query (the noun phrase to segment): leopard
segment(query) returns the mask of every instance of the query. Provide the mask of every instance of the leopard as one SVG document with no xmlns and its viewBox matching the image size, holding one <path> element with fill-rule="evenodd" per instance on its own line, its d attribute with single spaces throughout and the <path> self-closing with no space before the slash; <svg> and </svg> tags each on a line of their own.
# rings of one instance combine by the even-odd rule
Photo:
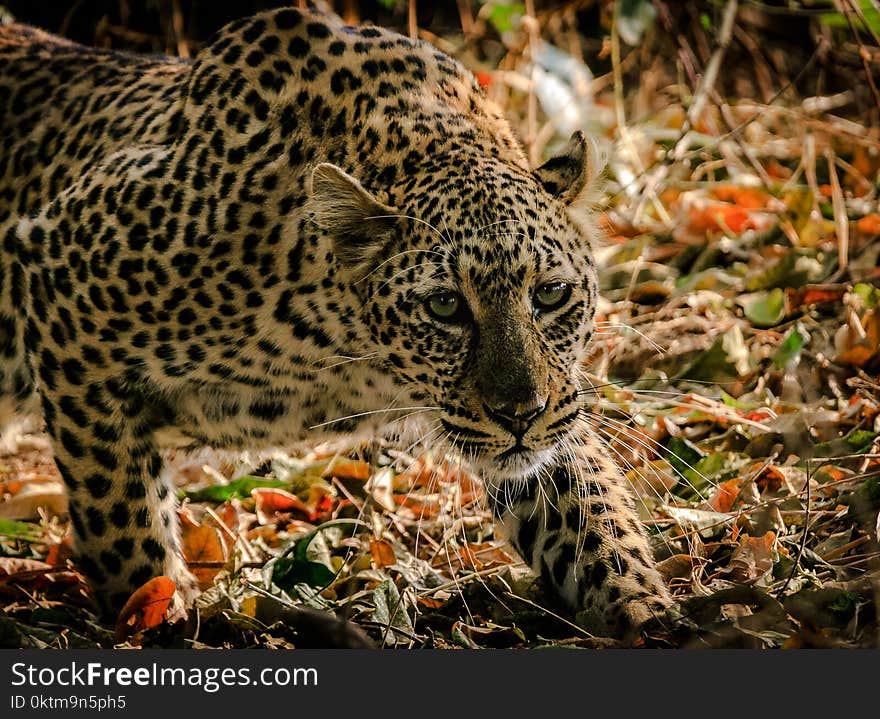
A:
<svg viewBox="0 0 880 719">
<path fill-rule="evenodd" d="M 555 155 L 533 169 L 510 123 L 467 68 L 430 44 L 373 25 L 351 26 L 332 14 L 284 6 L 235 21 L 221 29 L 191 60 L 86 47 L 26 24 L 0 26 L 0 387 L 6 404 L 41 416 L 67 493 L 77 560 L 107 616 L 113 616 L 136 588 L 157 575 L 173 579 L 181 605 L 191 607 L 199 589 L 182 556 L 176 494 L 162 468 L 167 446 L 253 450 L 342 437 L 365 439 L 408 433 L 461 456 L 482 478 L 496 527 L 530 568 L 551 602 L 590 633 L 625 638 L 669 610 L 673 600 L 658 570 L 631 492 L 609 450 L 586 422 L 583 375 L 598 299 L 594 244 L 599 240 L 589 199 L 603 169 L 596 145 L 578 130 Z"/>
</svg>

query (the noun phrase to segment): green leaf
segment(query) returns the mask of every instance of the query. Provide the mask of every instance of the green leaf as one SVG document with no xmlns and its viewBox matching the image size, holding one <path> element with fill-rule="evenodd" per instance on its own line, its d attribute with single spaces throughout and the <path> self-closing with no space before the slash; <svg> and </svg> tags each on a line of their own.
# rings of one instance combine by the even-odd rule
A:
<svg viewBox="0 0 880 719">
<path fill-rule="evenodd" d="M 736 380 L 749 371 L 748 350 L 739 326 L 734 326 L 722 335 L 718 336 L 714 342 L 707 350 L 696 357 L 675 379 L 692 381 L 724 383 Z"/>
<path fill-rule="evenodd" d="M 685 472 L 699 462 L 706 454 L 692 442 L 684 438 L 678 437 L 671 437 L 666 444 L 667 455 L 667 459 L 672 467 L 681 478 L 685 478 Z"/>
<path fill-rule="evenodd" d="M 798 255 L 797 251 L 791 250 L 770 266 L 747 277 L 743 288 L 748 292 L 783 287 L 800 287 L 807 279 L 806 273 L 796 270 Z"/>
<path fill-rule="evenodd" d="M 819 17 L 821 22 L 831 28 L 838 28 L 845 29 L 849 35 L 850 31 L 850 21 L 861 30 L 869 29 L 876 34 L 880 34 L 880 12 L 871 0 L 859 0 L 858 4 L 862 14 L 852 13 L 849 18 L 842 12 L 832 12 L 823 14 Z M 863 20 L 860 15 L 865 16 Z"/>
<path fill-rule="evenodd" d="M 782 289 L 776 288 L 764 293 L 760 293 L 747 303 L 744 309 L 746 317 L 755 325 L 759 327 L 771 327 L 781 322 L 785 315 L 784 293 Z"/>
<path fill-rule="evenodd" d="M 858 283 L 853 287 L 852 292 L 860 298 L 865 308 L 876 308 L 880 303 L 880 290 L 872 285 L 862 283 Z"/>
<path fill-rule="evenodd" d="M 832 457 L 853 454 L 861 454 L 870 451 L 878 433 L 866 430 L 856 429 L 844 437 L 840 437 L 817 444 L 813 448 L 815 457 Z"/>
<path fill-rule="evenodd" d="M 335 577 L 335 572 L 322 563 L 309 561 L 300 561 L 292 557 L 281 557 L 273 563 L 272 582 L 280 588 L 286 591 L 293 589 L 296 584 L 305 584 L 311 587 L 324 587 L 332 583 Z"/>
<path fill-rule="evenodd" d="M 720 397 L 723 404 L 736 409 L 748 412 L 763 406 L 760 402 L 753 401 L 751 402 L 745 402 L 732 396 L 722 389 L 720 391 Z"/>
<path fill-rule="evenodd" d="M 40 541 L 43 537 L 42 531 L 38 526 L 33 524 L 6 519 L 0 519 L 0 537 L 28 542 L 35 542 Z"/>
<path fill-rule="evenodd" d="M 811 337 L 799 322 L 794 327 L 790 328 L 784 338 L 777 350 L 773 358 L 774 363 L 778 369 L 782 370 L 791 365 L 796 364 L 800 357 L 801 351 Z"/>
<path fill-rule="evenodd" d="M 398 0 L 378 0 L 380 4 L 384 7 L 389 10 L 394 10 L 398 3 Z"/>
<path fill-rule="evenodd" d="M 318 535 L 330 529 L 346 525 L 356 525 L 367 526 L 362 521 L 354 519 L 340 519 L 324 523 L 300 539 L 283 555 L 269 562 L 264 570 L 264 577 L 268 575 L 269 580 L 281 589 L 287 591 L 293 589 L 296 584 L 305 584 L 311 587 L 324 587 L 332 583 L 337 574 L 329 565 L 330 557 L 329 548 L 325 546 L 316 552 L 309 549 Z M 325 561 L 313 561 L 318 558 Z"/>
<path fill-rule="evenodd" d="M 397 587 L 391 580 L 385 580 L 376 587 L 373 593 L 374 607 L 373 620 L 380 625 L 397 628 L 402 634 L 388 630 L 383 637 L 385 644 L 403 643 L 408 641 L 407 636 L 411 636 L 415 633 L 413 625 L 406 609 L 406 604 Z"/>
<path fill-rule="evenodd" d="M 741 468 L 751 460 L 736 452 L 720 451 L 701 458 L 692 468 L 685 469 L 684 492 L 676 491 L 679 496 L 690 498 L 702 497 L 704 490 L 728 479 L 738 476 Z"/>
<path fill-rule="evenodd" d="M 188 498 L 193 501 L 222 502 L 232 498 L 242 498 L 249 497 L 252 489 L 261 487 L 282 488 L 289 486 L 290 482 L 279 480 L 272 477 L 243 476 L 225 485 L 215 485 L 192 491 L 183 490 L 180 494 L 180 498 Z"/>
<path fill-rule="evenodd" d="M 857 594 L 850 592 L 842 591 L 838 596 L 826 605 L 827 610 L 837 614 L 843 615 L 843 619 L 846 620 L 853 616 L 860 599 Z"/>
<path fill-rule="evenodd" d="M 500 34 L 504 34 L 513 30 L 517 22 L 525 13 L 525 5 L 517 2 L 498 2 L 494 1 L 485 4 L 489 8 L 487 17 L 490 23 L 496 30 Z"/>
</svg>

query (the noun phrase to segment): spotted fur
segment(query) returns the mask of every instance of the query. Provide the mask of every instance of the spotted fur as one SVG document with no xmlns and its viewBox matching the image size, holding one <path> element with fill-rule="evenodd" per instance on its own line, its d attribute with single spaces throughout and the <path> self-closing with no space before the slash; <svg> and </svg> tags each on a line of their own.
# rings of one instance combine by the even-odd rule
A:
<svg viewBox="0 0 880 719">
<path fill-rule="evenodd" d="M 590 225 L 577 210 L 595 172 L 588 144 L 579 133 L 560 154 L 533 172 L 509 127 L 464 68 L 430 46 L 375 27 L 345 27 L 335 18 L 287 8 L 232 23 L 191 62 L 92 50 L 19 24 L 0 28 L 0 390 L 23 404 L 37 397 L 68 493 L 80 564 L 110 609 L 151 576 L 170 575 L 188 601 L 196 586 L 181 557 L 173 494 L 161 479 L 161 449 L 168 441 L 232 448 L 269 447 L 344 433 L 365 437 L 407 426 L 468 458 L 485 477 L 500 526 L 561 605 L 598 633 L 628 633 L 670 602 L 618 471 L 583 430 L 577 369 L 592 331 L 597 281 L 590 248 Z"/>
</svg>

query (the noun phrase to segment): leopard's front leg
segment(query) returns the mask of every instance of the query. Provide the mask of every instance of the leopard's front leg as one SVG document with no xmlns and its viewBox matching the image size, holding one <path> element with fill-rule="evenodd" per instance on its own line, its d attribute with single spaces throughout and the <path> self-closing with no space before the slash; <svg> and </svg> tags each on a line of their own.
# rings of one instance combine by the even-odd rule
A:
<svg viewBox="0 0 880 719">
<path fill-rule="evenodd" d="M 102 611 L 109 620 L 113 618 L 133 591 L 149 579 L 161 575 L 169 576 L 177 584 L 177 605 L 186 604 L 197 591 L 197 586 L 182 557 L 174 491 L 160 479 L 161 461 L 153 436 L 154 420 L 150 406 L 132 389 L 114 381 L 87 383 L 77 369 L 82 365 L 70 359 L 63 366 L 68 384 L 64 388 L 52 389 L 56 376 L 51 368 L 42 367 L 43 387 L 41 391 L 47 429 L 53 438 L 55 461 L 67 487 L 78 565 L 91 580 Z"/>
<path fill-rule="evenodd" d="M 644 529 L 637 516 L 632 498 L 618 469 L 597 444 L 585 439 L 575 465 L 561 464 L 521 485 L 518 490 L 505 492 L 503 487 L 493 494 L 492 505 L 502 530 L 522 557 L 564 607 L 575 615 L 579 624 L 592 633 L 628 637 L 647 621 L 665 614 L 672 601 L 667 588 L 656 569 Z"/>
</svg>

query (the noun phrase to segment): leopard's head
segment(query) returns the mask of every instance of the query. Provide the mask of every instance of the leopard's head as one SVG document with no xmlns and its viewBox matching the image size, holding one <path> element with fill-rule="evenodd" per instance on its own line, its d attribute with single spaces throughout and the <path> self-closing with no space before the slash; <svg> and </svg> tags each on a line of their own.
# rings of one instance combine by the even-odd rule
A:
<svg viewBox="0 0 880 719">
<path fill-rule="evenodd" d="M 455 447 L 494 483 L 532 476 L 558 458 L 577 426 L 580 412 L 579 370 L 592 330 L 597 298 L 597 278 L 591 250 L 591 226 L 580 207 L 596 172 L 595 152 L 579 132 L 562 152 L 532 172 L 483 156 L 434 158 L 383 202 L 352 177 L 333 165 L 321 164 L 312 172 L 311 207 L 314 217 L 332 236 L 334 255 L 362 301 L 359 319 L 374 351 L 394 377 L 416 390 L 435 410 L 423 412 L 425 441 Z"/>
</svg>

